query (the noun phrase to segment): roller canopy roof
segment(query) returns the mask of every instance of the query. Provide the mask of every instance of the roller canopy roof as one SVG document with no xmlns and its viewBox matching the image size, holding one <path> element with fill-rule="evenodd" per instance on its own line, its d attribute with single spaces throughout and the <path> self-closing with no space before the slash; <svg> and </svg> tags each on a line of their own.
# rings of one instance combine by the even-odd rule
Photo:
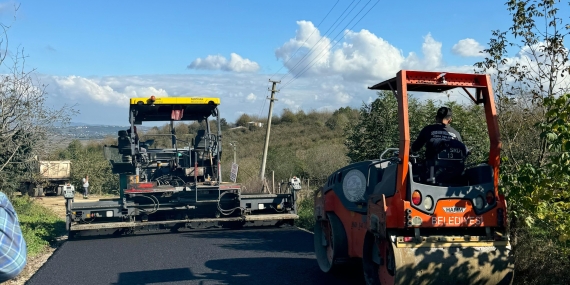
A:
<svg viewBox="0 0 570 285">
<path fill-rule="evenodd" d="M 442 92 L 459 87 L 474 88 L 485 88 L 486 86 L 480 83 L 484 82 L 485 74 L 473 74 L 451 73 L 416 71 L 407 71 L 405 82 L 407 82 L 407 92 Z M 373 90 L 392 90 L 397 91 L 397 76 L 367 88 Z"/>
<path fill-rule="evenodd" d="M 146 121 L 187 121 L 200 120 L 213 115 L 217 115 L 217 107 L 220 103 L 220 99 L 211 97 L 162 97 L 162 98 L 151 96 L 151 98 L 130 98 L 130 110 L 134 111 L 134 120 L 136 125 Z"/>
</svg>

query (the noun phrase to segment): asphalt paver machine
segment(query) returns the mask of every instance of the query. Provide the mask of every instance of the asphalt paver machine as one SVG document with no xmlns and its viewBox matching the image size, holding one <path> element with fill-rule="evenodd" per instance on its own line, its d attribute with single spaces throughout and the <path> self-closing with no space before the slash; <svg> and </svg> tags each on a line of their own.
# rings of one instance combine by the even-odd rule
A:
<svg viewBox="0 0 570 285">
<path fill-rule="evenodd" d="M 352 163 L 332 173 L 327 182 L 315 195 L 315 225 L 314 245 L 318 263 L 322 271 L 331 272 L 353 261 L 361 262 L 366 284 L 512 284 L 514 268 L 514 262 L 507 230 L 506 198 L 498 193 L 500 150 L 501 146 L 493 92 L 489 75 L 401 70 L 395 77 L 375 85 L 368 89 L 393 91 L 398 101 L 399 147 L 394 149 L 388 149 L 377 159 Z M 410 133 L 408 117 L 408 92 L 445 92 L 453 89 L 467 93 L 476 104 L 483 104 L 490 145 L 488 161 L 467 166 L 465 153 L 456 145 L 450 144 L 442 148 L 435 158 L 422 160 L 416 155 L 410 154 Z"/>
<path fill-rule="evenodd" d="M 228 227 L 237 228 L 250 225 L 255 226 L 291 224 L 298 218 L 295 207 L 295 192 L 300 190 L 300 185 L 294 181 L 289 184 L 288 190 L 278 194 L 263 193 L 253 194 L 244 194 L 239 183 L 223 182 L 221 165 L 222 149 L 222 137 L 220 121 L 219 98 L 189 97 L 167 97 L 159 98 L 152 96 L 148 98 L 130 98 L 129 116 L 130 128 L 118 132 L 117 145 L 105 146 L 105 155 L 112 167 L 112 172 L 119 175 L 120 184 L 119 197 L 110 199 L 86 200 L 75 199 L 74 192 L 69 189 L 63 189 L 66 200 L 67 216 L 66 226 L 71 236 L 109 234 L 128 234 L 140 231 L 163 230 L 177 231 L 182 228 Z M 141 141 L 136 127 L 144 122 L 170 122 L 171 134 L 161 134 L 171 139 L 172 148 L 151 148 L 157 139 Z M 174 122 L 199 122 L 201 127 L 192 139 L 183 140 L 177 136 Z"/>
</svg>

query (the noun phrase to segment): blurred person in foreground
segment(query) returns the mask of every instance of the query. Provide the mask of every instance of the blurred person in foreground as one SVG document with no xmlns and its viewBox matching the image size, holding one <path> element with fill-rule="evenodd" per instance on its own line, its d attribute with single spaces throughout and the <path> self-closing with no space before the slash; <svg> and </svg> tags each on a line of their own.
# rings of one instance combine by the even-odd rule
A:
<svg viewBox="0 0 570 285">
<path fill-rule="evenodd" d="M 2 192 L 0 192 L 0 283 L 13 279 L 19 275 L 25 267 L 27 259 L 27 246 L 22 234 L 17 214 L 7 196 Z"/>
</svg>

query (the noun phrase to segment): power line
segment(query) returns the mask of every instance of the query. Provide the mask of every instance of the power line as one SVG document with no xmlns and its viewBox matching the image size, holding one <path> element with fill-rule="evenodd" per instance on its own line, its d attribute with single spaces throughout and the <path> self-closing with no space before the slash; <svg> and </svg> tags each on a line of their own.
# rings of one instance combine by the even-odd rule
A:
<svg viewBox="0 0 570 285">
<path fill-rule="evenodd" d="M 331 29 L 331 28 L 336 29 L 335 25 L 338 21 L 350 7 L 351 7 L 355 0 L 353 0 L 349 5 L 337 18 L 333 23 L 321 37 L 309 50 L 293 67 L 289 69 L 288 73 L 281 77 L 281 81 L 287 75 L 292 73 L 292 72 L 307 56 L 313 52 L 315 47 L 326 37 Z M 342 22 L 352 11 L 358 4 L 362 0 L 359 0 L 355 6 L 341 21 Z"/>
<path fill-rule="evenodd" d="M 325 38 L 328 36 L 329 32 L 332 27 L 333 31 L 334 31 L 339 24 L 343 22 L 354 9 L 363 0 L 359 0 L 356 4 L 339 23 L 335 26 L 335 25 L 338 21 L 350 7 L 351 7 L 355 0 L 353 0 L 349 5 L 337 19 L 321 37 L 309 50 L 293 67 L 289 69 L 288 73 L 284 75 L 280 80 L 284 80 L 282 79 L 289 74 L 292 74 L 293 70 L 295 70 L 298 65 L 308 56 L 314 52 L 314 48 Z"/>
<path fill-rule="evenodd" d="M 346 33 L 337 41 L 336 40 L 336 39 L 340 34 L 343 31 L 345 31 L 348 26 L 366 7 L 370 2 L 372 0 L 369 0 L 362 8 L 349 22 L 343 29 L 343 30 L 337 34 L 332 40 L 331 42 L 335 41 L 337 42 L 331 47 L 330 48 L 330 44 L 319 53 L 306 67 L 299 73 L 284 86 L 288 85 L 299 77 L 311 67 L 315 64 L 316 64 L 315 60 L 319 60 L 322 56 L 321 54 L 326 51 L 333 48 L 335 46 L 345 37 Z M 365 15 L 351 27 L 351 29 L 363 19 L 366 15 L 378 2 L 376 4 L 371 7 Z M 318 56 L 321 55 L 320 57 Z"/>
<path fill-rule="evenodd" d="M 338 25 L 338 23 L 335 27 L 335 25 L 338 21 L 350 7 L 351 7 L 355 0 L 353 0 L 349 5 L 331 26 L 321 37 L 309 50 L 293 67 L 289 69 L 288 73 L 283 76 L 280 80 L 283 80 L 288 74 L 292 74 L 292 72 L 309 54 L 313 53 L 314 49 L 328 34 L 332 27 L 335 30 Z M 346 19 L 346 18 L 362 0 L 359 0 L 357 3 L 343 19 L 339 23 L 339 24 Z"/>
<path fill-rule="evenodd" d="M 259 113 L 257 117 L 260 118 L 262 113 L 264 109 L 265 104 L 265 100 L 263 100 L 262 108 L 261 108 Z"/>
<path fill-rule="evenodd" d="M 275 72 L 270 78 L 270 80 L 288 63 L 301 48 L 308 40 L 318 28 L 330 14 L 334 9 L 338 3 L 340 1 L 338 0 L 337 1 L 325 16 L 319 23 L 317 26 L 305 41 L 302 45 L 299 46 L 293 55 L 282 65 L 280 69 Z M 333 26 L 344 13 L 345 13 L 355 0 L 353 0 L 351 3 L 336 20 L 333 24 Z M 261 117 L 262 112 L 264 108 L 266 102 L 267 101 L 263 100 L 262 108 L 260 110 L 258 117 Z M 284 75 L 286 75 L 292 71 L 290 69 L 287 74 Z M 322 38 L 316 43 L 318 44 Z M 316 44 L 310 49 L 312 50 Z M 327 31 L 330 30 L 330 26 Z M 268 94 L 269 96 L 269 91 Z"/>
<path fill-rule="evenodd" d="M 267 100 L 261 100 L 263 101 L 262 108 L 261 108 L 258 116 L 256 117 L 261 118 L 261 113 L 263 112 L 266 101 Z M 267 95 L 271 94 L 270 93 L 269 87 L 271 83 L 270 84 L 270 80 L 267 85 Z"/>
<path fill-rule="evenodd" d="M 322 58 L 323 51 L 324 52 L 331 49 L 339 43 L 346 34 L 343 35 L 339 41 L 337 41 L 331 48 L 330 44 L 335 41 L 338 36 L 342 31 L 346 30 L 346 28 L 357 17 L 364 9 L 370 2 L 372 0 L 369 0 L 362 8 L 349 22 L 331 41 L 327 47 L 323 48 L 319 54 L 308 64 L 296 75 L 283 86 L 283 88 L 289 85 L 303 74 L 311 67 L 316 63 L 315 61 L 321 58 Z M 354 27 L 362 18 L 353 26 Z"/>
<path fill-rule="evenodd" d="M 320 26 L 323 22 L 329 15 L 336 6 L 340 0 L 337 0 L 337 1 L 325 16 L 317 26 L 317 28 L 313 30 L 313 32 L 307 38 L 304 43 L 297 48 L 297 49 L 281 67 L 281 68 L 274 73 L 270 78 L 270 79 L 278 73 L 294 56 L 307 41 Z"/>
<path fill-rule="evenodd" d="M 314 61 L 321 58 L 324 51 L 328 49 L 327 47 L 327 49 L 323 49 L 319 55 L 322 55 L 318 57 L 313 59 L 305 68 L 292 79 L 283 85 L 281 89 L 282 90 L 293 82 L 303 74 L 311 67 L 315 64 Z M 350 28 L 352 30 L 379 2 L 379 0 Z M 345 30 L 348 25 L 361 13 L 371 0 L 367 3 L 351 21 L 347 24 L 343 30 Z M 346 31 L 345 33 L 331 48 L 330 46 L 331 49 L 335 46 L 346 36 Z M 334 41 L 339 34 L 340 36 L 340 31 L 338 35 L 332 40 Z"/>
</svg>

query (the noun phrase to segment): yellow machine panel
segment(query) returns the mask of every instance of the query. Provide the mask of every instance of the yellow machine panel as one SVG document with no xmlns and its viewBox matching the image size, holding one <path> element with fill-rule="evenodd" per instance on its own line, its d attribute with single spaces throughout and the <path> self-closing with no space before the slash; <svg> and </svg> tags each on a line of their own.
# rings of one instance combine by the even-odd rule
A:
<svg viewBox="0 0 570 285">
<path fill-rule="evenodd" d="M 150 98 L 145 98 L 139 97 L 141 98 L 130 98 L 130 105 L 136 105 L 141 103 L 144 104 L 165 105 L 192 105 L 211 104 L 220 105 L 220 98 L 208 97 L 155 97 L 154 103 Z"/>
<path fill-rule="evenodd" d="M 159 97 L 151 96 L 147 98 L 130 98 L 130 109 L 136 112 L 132 113 L 135 125 L 147 121 L 187 121 L 200 120 L 212 116 L 218 116 L 217 108 L 220 104 L 220 99 L 213 97 Z"/>
</svg>

